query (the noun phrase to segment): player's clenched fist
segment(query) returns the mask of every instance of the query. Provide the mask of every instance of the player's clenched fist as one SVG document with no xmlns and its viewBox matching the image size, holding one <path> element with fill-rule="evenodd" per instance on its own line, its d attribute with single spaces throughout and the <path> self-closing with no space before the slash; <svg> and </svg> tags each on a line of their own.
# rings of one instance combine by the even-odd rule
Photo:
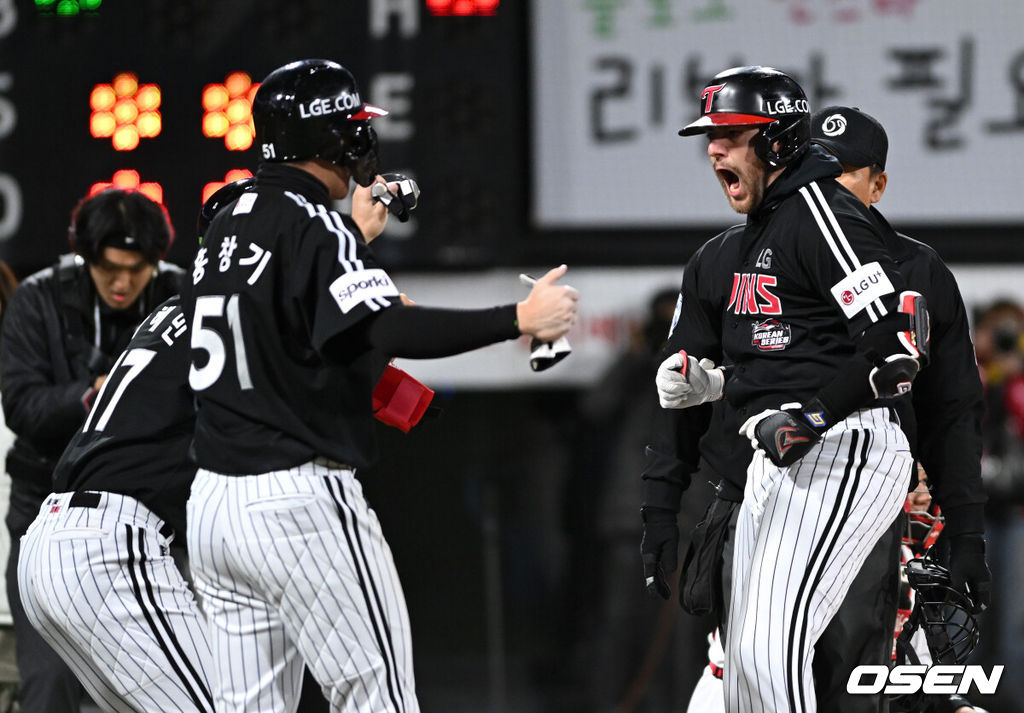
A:
<svg viewBox="0 0 1024 713">
<path fill-rule="evenodd" d="M 388 215 L 387 207 L 382 203 L 373 199 L 372 186 L 357 186 L 352 194 L 351 216 L 358 225 L 366 243 L 370 243 L 381 234 L 386 226 Z M 378 175 L 375 182 L 383 182 L 383 178 Z"/>
<path fill-rule="evenodd" d="M 517 318 L 520 331 L 546 342 L 555 340 L 567 334 L 576 319 L 579 295 L 577 290 L 569 286 L 554 283 L 568 271 L 565 264 L 551 270 L 537 280 L 526 299 L 517 304 Z"/>
<path fill-rule="evenodd" d="M 714 362 L 706 358 L 699 361 L 682 350 L 665 359 L 660 365 L 655 379 L 660 405 L 664 408 L 685 408 L 720 399 L 723 393 L 725 379 L 723 371 L 715 368 Z"/>
</svg>

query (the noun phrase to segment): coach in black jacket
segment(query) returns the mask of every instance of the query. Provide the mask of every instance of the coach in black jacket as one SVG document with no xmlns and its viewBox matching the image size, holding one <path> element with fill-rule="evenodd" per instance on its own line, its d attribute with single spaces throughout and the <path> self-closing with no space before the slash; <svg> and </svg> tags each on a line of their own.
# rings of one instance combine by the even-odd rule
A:
<svg viewBox="0 0 1024 713">
<path fill-rule="evenodd" d="M 7 456 L 7 468 L 12 480 L 10 507 L 6 523 L 12 540 L 6 580 L 15 626 L 21 710 L 55 713 L 78 710 L 82 687 L 25 618 L 17 586 L 19 541 L 52 487 L 52 470 L 76 429 L 80 427 L 110 367 L 145 316 L 158 304 L 181 290 L 184 270 L 161 260 L 173 240 L 173 231 L 164 208 L 138 192 L 109 189 L 79 202 L 72 214 L 70 241 L 73 253 L 62 256 L 56 264 L 27 278 L 16 290 L 3 323 L 0 382 L 4 415 L 17 440 Z"/>
</svg>

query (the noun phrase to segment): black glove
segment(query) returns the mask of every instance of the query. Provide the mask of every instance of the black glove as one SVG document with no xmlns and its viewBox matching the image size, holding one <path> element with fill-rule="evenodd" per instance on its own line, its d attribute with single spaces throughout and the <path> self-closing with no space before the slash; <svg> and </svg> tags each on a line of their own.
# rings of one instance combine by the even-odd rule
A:
<svg viewBox="0 0 1024 713">
<path fill-rule="evenodd" d="M 648 594 L 652 595 L 656 594 L 666 600 L 670 598 L 671 592 L 666 580 L 666 574 L 673 572 L 677 567 L 679 532 L 676 513 L 670 510 L 652 507 L 646 507 L 641 510 L 644 524 L 641 549 L 645 581 Z"/>
<path fill-rule="evenodd" d="M 820 401 L 814 399 L 805 407 L 795 404 L 781 410 L 768 410 L 748 419 L 740 428 L 740 433 L 748 437 L 754 447 L 763 450 L 772 463 L 779 467 L 787 467 L 806 455 L 820 439 L 822 434 L 833 424 L 833 420 Z"/>
<path fill-rule="evenodd" d="M 929 713 L 955 713 L 963 707 L 969 708 L 977 713 L 979 710 L 966 699 L 958 695 L 949 695 L 948 697 L 944 696 L 936 696 L 932 698 L 931 707 L 928 709 Z"/>
<path fill-rule="evenodd" d="M 399 173 L 383 173 L 382 178 L 388 183 L 397 183 L 397 191 L 392 192 L 386 184 L 375 183 L 372 188 L 372 197 L 385 205 L 390 213 L 396 216 L 400 222 L 407 222 L 410 217 L 410 212 L 417 207 L 420 190 L 415 180 Z"/>
<path fill-rule="evenodd" d="M 977 613 L 987 608 L 990 602 L 991 574 L 985 560 L 985 545 L 983 536 L 979 534 L 961 534 L 953 537 L 950 542 L 949 565 L 951 584 L 954 589 L 969 596 L 974 606 L 973 612 Z"/>
</svg>

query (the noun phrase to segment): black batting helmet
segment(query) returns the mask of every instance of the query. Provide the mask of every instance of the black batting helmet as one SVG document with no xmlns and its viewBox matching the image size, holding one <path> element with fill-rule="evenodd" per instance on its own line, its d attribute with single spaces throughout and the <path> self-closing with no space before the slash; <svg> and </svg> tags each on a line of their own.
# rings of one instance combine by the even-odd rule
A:
<svg viewBox="0 0 1024 713">
<path fill-rule="evenodd" d="M 258 145 L 262 161 L 279 162 L 320 158 L 347 169 L 359 185 L 368 186 L 373 182 L 377 173 L 377 137 L 369 123 L 370 118 L 384 116 L 389 112 L 361 101 L 354 77 L 346 68 L 336 62 L 320 59 L 308 59 L 290 63 L 271 72 L 261 84 L 254 98 L 252 111 Z"/>
<path fill-rule="evenodd" d="M 202 244 L 205 232 L 214 217 L 222 208 L 238 199 L 245 191 L 249 190 L 255 186 L 255 178 L 248 177 L 233 182 L 227 183 L 215 191 L 204 203 L 197 217 L 197 234 L 199 238 L 199 243 Z"/>
<path fill-rule="evenodd" d="M 927 555 L 913 559 L 906 563 L 906 575 L 915 593 L 914 609 L 899 638 L 898 643 L 909 644 L 909 640 L 915 630 L 920 629 L 924 632 L 930 654 L 934 664 L 949 665 L 963 664 L 977 646 L 980 634 L 977 622 L 972 613 L 974 608 L 971 599 L 952 587 L 949 571 L 935 562 Z"/>
<path fill-rule="evenodd" d="M 771 67 L 757 66 L 743 66 L 729 69 L 719 73 L 706 85 L 701 94 L 700 117 L 679 131 L 681 137 L 705 133 L 716 127 L 727 126 L 759 127 L 760 131 L 754 141 L 755 154 L 771 168 L 784 167 L 805 153 L 810 141 L 810 114 L 808 102 L 802 88 L 788 75 Z"/>
</svg>

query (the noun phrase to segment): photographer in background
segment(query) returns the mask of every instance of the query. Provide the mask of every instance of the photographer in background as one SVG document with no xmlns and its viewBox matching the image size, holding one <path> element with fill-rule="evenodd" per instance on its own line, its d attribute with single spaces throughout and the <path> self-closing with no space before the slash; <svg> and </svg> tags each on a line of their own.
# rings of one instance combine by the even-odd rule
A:
<svg viewBox="0 0 1024 713">
<path fill-rule="evenodd" d="M 1024 310 L 1017 303 L 1007 300 L 999 300 L 979 314 L 974 341 L 982 379 L 986 392 L 987 417 L 984 434 L 985 460 L 983 464 L 983 474 L 990 497 L 996 507 L 1003 508 L 1010 502 L 1017 506 L 1024 504 Z"/>
<path fill-rule="evenodd" d="M 1006 299 L 995 302 L 980 312 L 975 322 L 974 342 L 985 393 L 986 419 L 983 425 L 983 447 L 982 473 L 988 496 L 986 519 L 993 584 L 992 606 L 985 612 L 980 649 L 971 662 L 989 666 L 1003 664 L 1007 673 L 1024 670 L 1024 610 L 1019 606 L 1020 592 L 1024 590 L 1024 309 L 1016 301 Z M 983 703 L 994 710 L 1015 710 L 1024 696 L 1024 685 L 1019 676 L 1003 676 L 998 690 L 997 701 Z"/>
<path fill-rule="evenodd" d="M 139 192 L 109 189 L 81 200 L 72 212 L 69 240 L 72 253 L 60 257 L 55 265 L 31 275 L 16 289 L 3 320 L 0 378 L 4 416 L 17 439 L 7 454 L 6 466 L 11 478 L 10 509 L 5 519 L 11 540 L 6 582 L 15 628 L 21 711 L 55 713 L 78 711 L 83 689 L 66 665 L 31 626 L 21 605 L 16 578 L 20 539 L 38 513 L 44 499 L 51 491 L 53 468 L 76 430 L 80 428 L 116 357 L 127 344 L 136 328 L 155 306 L 179 291 L 185 271 L 162 260 L 173 239 L 173 231 L 165 209 Z"/>
</svg>

